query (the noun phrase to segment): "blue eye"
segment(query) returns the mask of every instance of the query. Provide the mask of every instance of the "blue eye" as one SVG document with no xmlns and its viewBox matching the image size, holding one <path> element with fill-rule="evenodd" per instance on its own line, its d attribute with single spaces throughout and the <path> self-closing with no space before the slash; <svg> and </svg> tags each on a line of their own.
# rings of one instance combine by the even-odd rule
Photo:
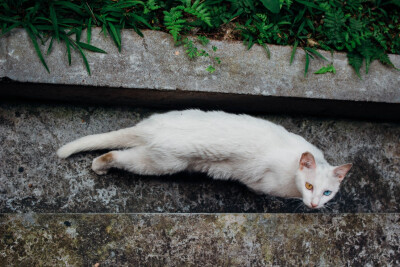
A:
<svg viewBox="0 0 400 267">
<path fill-rule="evenodd" d="M 326 192 L 325 190 L 323 194 L 326 196 L 328 196 L 333 192 L 328 190 Z"/>
</svg>

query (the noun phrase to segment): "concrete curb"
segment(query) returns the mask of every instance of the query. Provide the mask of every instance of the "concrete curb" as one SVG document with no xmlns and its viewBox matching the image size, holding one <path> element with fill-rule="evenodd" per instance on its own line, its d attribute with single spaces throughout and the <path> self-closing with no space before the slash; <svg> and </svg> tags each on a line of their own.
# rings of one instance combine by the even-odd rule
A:
<svg viewBox="0 0 400 267">
<path fill-rule="evenodd" d="M 35 91 L 43 98 L 67 100 L 69 95 L 79 96 L 82 91 L 82 97 L 90 100 L 81 86 L 101 87 L 111 91 L 110 98 L 122 100 L 124 95 L 144 94 L 139 90 L 157 94 L 161 91 L 176 99 L 181 96 L 198 95 L 208 97 L 229 95 L 255 97 L 264 100 L 269 97 L 306 100 L 349 101 L 363 103 L 393 103 L 397 112 L 400 101 L 400 76 L 398 71 L 385 67 L 376 61 L 371 64 L 370 71 L 361 81 L 348 64 L 345 53 L 335 53 L 332 58 L 329 52 L 319 51 L 326 57 L 332 60 L 337 71 L 336 74 L 315 75 L 314 72 L 328 63 L 321 60 L 313 60 L 310 65 L 308 78 L 303 76 L 304 66 L 304 53 L 301 49 L 297 51 L 293 65 L 288 65 L 292 48 L 270 45 L 271 59 L 269 60 L 261 47 L 254 47 L 248 52 L 241 42 L 211 41 L 206 48 L 210 53 L 221 58 L 222 62 L 213 74 L 209 74 L 205 69 L 211 62 L 210 58 L 204 58 L 191 61 L 185 56 L 183 47 L 174 47 L 172 38 L 167 33 L 145 30 L 143 39 L 129 29 L 122 32 L 123 43 L 121 54 L 109 38 L 105 38 L 98 28 L 93 30 L 92 44 L 105 50 L 109 54 L 86 53 L 93 74 L 88 76 L 81 59 L 77 53 L 72 54 L 72 66 L 68 66 L 65 47 L 55 42 L 51 54 L 45 58 L 52 73 L 47 73 L 37 57 L 25 31 L 21 29 L 14 31 L 5 38 L 0 39 L 0 77 L 3 81 L 7 78 L 15 82 L 35 83 L 46 85 L 76 85 L 74 94 L 70 92 L 61 97 L 53 97 L 51 92 L 40 93 L 40 89 Z M 18 86 L 6 86 L 2 83 L 1 96 L 30 96 Z M 389 55 L 395 66 L 400 66 L 400 55 Z M 316 105 L 329 113 L 335 115 L 334 108 L 326 109 L 324 103 Z M 211 46 L 219 47 L 216 53 L 212 52 Z M 289 106 L 278 104 L 283 111 Z M 392 106 L 385 114 L 389 114 L 394 111 Z M 304 107 L 300 106 L 294 109 L 301 112 Z M 343 113 L 354 113 L 350 109 Z"/>
</svg>

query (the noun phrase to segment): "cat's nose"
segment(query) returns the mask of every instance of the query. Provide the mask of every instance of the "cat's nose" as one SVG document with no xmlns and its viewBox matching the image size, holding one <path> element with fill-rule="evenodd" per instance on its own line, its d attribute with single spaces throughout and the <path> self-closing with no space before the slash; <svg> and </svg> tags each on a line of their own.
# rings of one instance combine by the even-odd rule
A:
<svg viewBox="0 0 400 267">
<path fill-rule="evenodd" d="M 311 203 L 311 207 L 314 208 L 315 208 L 319 205 L 317 204 Z"/>
</svg>

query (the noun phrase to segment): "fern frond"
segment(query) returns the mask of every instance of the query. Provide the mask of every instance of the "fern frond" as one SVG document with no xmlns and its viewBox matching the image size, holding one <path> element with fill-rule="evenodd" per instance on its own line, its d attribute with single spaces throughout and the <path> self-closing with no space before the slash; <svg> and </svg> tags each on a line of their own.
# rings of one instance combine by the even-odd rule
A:
<svg viewBox="0 0 400 267">
<path fill-rule="evenodd" d="M 364 59 L 362 55 L 361 55 L 357 52 L 348 52 L 347 55 L 348 60 L 349 64 L 353 67 L 356 73 L 359 77 L 361 80 L 360 69 L 362 65 Z"/>
<path fill-rule="evenodd" d="M 362 42 L 362 46 L 357 47 L 357 51 L 365 58 L 366 62 L 366 73 L 368 73 L 370 64 L 373 60 L 377 59 L 377 55 L 381 54 L 382 52 L 375 44 L 370 41 L 369 41 Z"/>
<path fill-rule="evenodd" d="M 210 27 L 212 27 L 211 20 L 211 16 L 209 8 L 204 4 L 206 3 L 200 3 L 200 0 L 196 0 L 192 5 L 190 0 L 182 0 L 182 2 L 187 6 L 182 9 L 186 12 L 196 17 L 205 23 Z"/>
<path fill-rule="evenodd" d="M 176 43 L 179 39 L 179 35 L 183 28 L 184 28 L 186 21 L 183 17 L 182 11 L 181 11 L 176 8 L 171 8 L 170 12 L 166 11 L 162 12 L 164 13 L 164 24 L 168 30 L 169 32 L 173 37 Z"/>
<path fill-rule="evenodd" d="M 247 14 L 254 14 L 256 9 L 254 3 L 255 5 L 255 1 L 249 0 L 229 0 L 231 7 L 232 14 L 234 14 L 234 16 L 239 16 L 244 13 Z"/>
<path fill-rule="evenodd" d="M 324 26 L 328 39 L 327 43 L 335 46 L 339 50 L 343 49 L 346 43 L 346 39 L 348 39 L 349 35 L 347 32 L 347 21 L 349 16 L 344 14 L 341 9 L 336 10 L 330 9 L 325 13 Z"/>
<path fill-rule="evenodd" d="M 157 0 L 148 0 L 145 5 L 144 14 L 147 14 L 160 8 L 161 6 L 158 5 Z"/>
<path fill-rule="evenodd" d="M 222 24 L 228 23 L 233 17 L 231 13 L 227 11 L 227 7 L 225 6 L 213 6 L 209 8 L 211 9 L 210 10 L 211 24 L 215 26 L 215 27 L 219 27 Z"/>
<path fill-rule="evenodd" d="M 382 53 L 378 56 L 377 60 L 378 59 L 382 64 L 387 65 L 396 69 L 399 70 L 399 69 L 395 67 L 393 63 L 391 61 L 388 55 L 389 54 L 383 53 Z"/>
<path fill-rule="evenodd" d="M 184 47 L 187 48 L 185 52 L 186 52 L 190 59 L 196 58 L 195 57 L 199 56 L 199 53 L 197 48 L 194 44 L 192 40 L 190 40 L 187 38 L 185 38 L 184 43 Z"/>
</svg>

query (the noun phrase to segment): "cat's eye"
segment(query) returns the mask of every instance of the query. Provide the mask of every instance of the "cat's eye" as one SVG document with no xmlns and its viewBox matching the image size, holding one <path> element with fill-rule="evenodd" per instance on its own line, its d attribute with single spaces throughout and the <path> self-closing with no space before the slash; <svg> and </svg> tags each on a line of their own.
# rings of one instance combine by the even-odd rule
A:
<svg viewBox="0 0 400 267">
<path fill-rule="evenodd" d="M 313 185 L 307 182 L 306 182 L 305 186 L 308 190 L 312 190 L 313 189 Z"/>
<path fill-rule="evenodd" d="M 331 195 L 332 191 L 326 190 L 326 192 L 325 190 L 323 194 L 326 196 L 327 196 Z"/>
</svg>

